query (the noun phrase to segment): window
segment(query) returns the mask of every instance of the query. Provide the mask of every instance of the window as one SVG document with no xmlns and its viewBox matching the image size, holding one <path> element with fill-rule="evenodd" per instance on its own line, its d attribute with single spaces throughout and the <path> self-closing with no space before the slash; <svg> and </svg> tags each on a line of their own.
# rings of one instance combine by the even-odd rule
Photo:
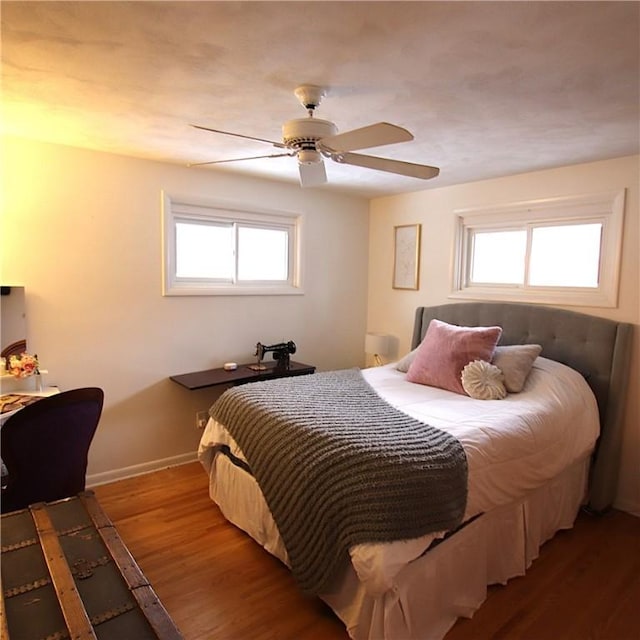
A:
<svg viewBox="0 0 640 640">
<path fill-rule="evenodd" d="M 279 212 L 245 211 L 224 206 L 191 204 L 175 200 L 165 194 L 163 200 L 163 246 L 164 256 L 163 295 L 235 295 L 302 294 L 299 259 L 301 216 Z"/>
<path fill-rule="evenodd" d="M 620 192 L 519 203 L 499 207 L 457 211 L 457 225 L 452 297 L 550 303 L 555 304 L 595 306 L 616 306 L 624 207 L 624 191 Z"/>
</svg>

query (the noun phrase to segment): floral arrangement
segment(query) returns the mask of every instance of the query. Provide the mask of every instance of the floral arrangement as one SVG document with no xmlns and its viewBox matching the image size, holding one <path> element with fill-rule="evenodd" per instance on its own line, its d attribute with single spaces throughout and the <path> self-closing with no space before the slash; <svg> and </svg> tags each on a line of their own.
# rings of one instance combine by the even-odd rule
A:
<svg viewBox="0 0 640 640">
<path fill-rule="evenodd" d="M 21 353 L 23 354 L 10 356 L 9 363 L 8 372 L 16 378 L 25 378 L 39 373 L 39 367 L 37 355 L 31 355 L 27 353 Z"/>
</svg>

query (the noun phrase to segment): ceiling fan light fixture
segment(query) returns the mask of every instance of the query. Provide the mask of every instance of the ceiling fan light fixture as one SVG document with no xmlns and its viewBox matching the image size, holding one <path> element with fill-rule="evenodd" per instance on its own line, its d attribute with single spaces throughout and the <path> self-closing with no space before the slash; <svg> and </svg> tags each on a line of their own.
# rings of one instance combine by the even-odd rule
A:
<svg viewBox="0 0 640 640">
<path fill-rule="evenodd" d="M 298 160 L 300 164 L 316 164 L 322 162 L 322 158 L 321 153 L 317 151 L 312 149 L 300 149 L 297 154 Z"/>
</svg>

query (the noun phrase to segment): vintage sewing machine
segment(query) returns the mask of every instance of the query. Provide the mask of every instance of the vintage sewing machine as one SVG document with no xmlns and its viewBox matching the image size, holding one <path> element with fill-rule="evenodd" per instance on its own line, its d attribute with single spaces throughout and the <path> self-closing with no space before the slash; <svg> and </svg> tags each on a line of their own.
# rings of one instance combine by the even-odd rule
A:
<svg viewBox="0 0 640 640">
<path fill-rule="evenodd" d="M 257 364 L 249 366 L 250 369 L 258 371 L 265 370 L 267 367 L 261 363 L 266 353 L 273 352 L 273 358 L 276 362 L 276 369 L 281 370 L 288 370 L 290 361 L 290 355 L 296 353 L 296 346 L 293 341 L 289 341 L 272 345 L 264 345 L 259 342 L 256 345 L 256 350 L 255 354 L 258 360 Z"/>
</svg>

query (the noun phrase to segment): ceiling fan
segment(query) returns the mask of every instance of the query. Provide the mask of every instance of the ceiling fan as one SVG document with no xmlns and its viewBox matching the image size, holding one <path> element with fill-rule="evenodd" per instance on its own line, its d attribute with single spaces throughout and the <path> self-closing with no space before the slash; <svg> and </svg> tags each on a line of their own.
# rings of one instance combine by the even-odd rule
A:
<svg viewBox="0 0 640 640">
<path fill-rule="evenodd" d="M 297 157 L 300 175 L 300 182 L 303 187 L 317 186 L 328 182 L 323 157 L 342 164 L 352 165 L 422 179 L 429 179 L 439 175 L 439 169 L 435 167 L 368 155 L 357 154 L 352 151 L 413 140 L 413 135 L 402 127 L 384 122 L 374 124 L 339 134 L 336 125 L 332 122 L 314 117 L 314 113 L 326 93 L 326 88 L 314 85 L 301 85 L 293 91 L 308 114 L 307 118 L 288 120 L 282 127 L 283 138 L 281 142 L 220 130 L 198 125 L 190 125 L 198 129 L 266 143 L 284 151 L 280 153 L 206 162 L 193 163 L 188 166 L 197 166 L 285 156 Z"/>
</svg>

